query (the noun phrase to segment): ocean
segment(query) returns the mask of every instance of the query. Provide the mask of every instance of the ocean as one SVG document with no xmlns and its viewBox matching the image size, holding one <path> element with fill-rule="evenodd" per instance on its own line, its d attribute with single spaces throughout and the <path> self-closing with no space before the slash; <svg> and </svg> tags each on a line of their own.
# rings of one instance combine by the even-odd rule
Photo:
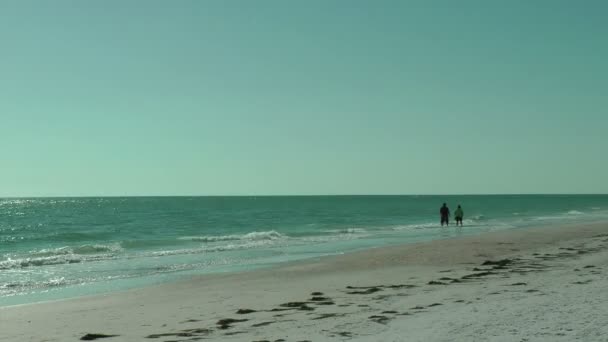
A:
<svg viewBox="0 0 608 342">
<path fill-rule="evenodd" d="M 361 196 L 213 197 L 37 198 L 0 199 L 0 306 L 13 305 L 103 293 L 168 282 L 203 274 L 246 271 L 291 261 L 345 253 L 375 247 L 449 238 L 505 229 L 602 221 L 608 220 L 608 195 L 495 195 L 491 196 Z M 453 212 L 458 204 L 462 205 L 465 215 L 464 228 L 440 228 L 438 209 L 446 201 Z"/>
</svg>

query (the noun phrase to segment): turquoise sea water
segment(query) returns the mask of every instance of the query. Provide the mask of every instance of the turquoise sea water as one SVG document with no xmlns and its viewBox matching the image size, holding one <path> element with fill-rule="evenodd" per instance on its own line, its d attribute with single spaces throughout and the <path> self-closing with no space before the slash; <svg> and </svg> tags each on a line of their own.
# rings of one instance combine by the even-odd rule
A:
<svg viewBox="0 0 608 342">
<path fill-rule="evenodd" d="M 173 197 L 145 198 L 60 198 L 0 199 L 0 306 L 100 293 L 171 281 L 198 274 L 242 271 L 289 261 L 342 253 L 367 248 L 459 236 L 503 229 L 608 220 L 608 195 L 575 196 L 569 195 L 506 196 L 342 196 L 278 197 Z M 464 228 L 440 229 L 438 209 L 446 201 L 453 211 L 461 203 L 465 212 Z"/>
</svg>

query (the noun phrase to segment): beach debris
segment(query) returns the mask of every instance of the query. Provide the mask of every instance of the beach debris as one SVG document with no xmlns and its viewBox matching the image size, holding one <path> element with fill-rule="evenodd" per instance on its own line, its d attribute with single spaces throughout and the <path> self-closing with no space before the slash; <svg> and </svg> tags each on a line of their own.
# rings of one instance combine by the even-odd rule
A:
<svg viewBox="0 0 608 342">
<path fill-rule="evenodd" d="M 223 334 L 226 336 L 230 336 L 240 334 L 244 334 L 247 332 L 243 331 L 233 331 L 231 332 L 227 332 Z M 190 339 L 187 341 L 195 340 L 199 340 L 204 338 L 195 338 L 194 339 Z M 163 341 L 166 342 L 183 342 L 181 341 Z"/>
<path fill-rule="evenodd" d="M 430 305 L 427 307 L 431 307 L 443 305 L 442 303 L 434 303 Z"/>
<path fill-rule="evenodd" d="M 265 322 L 257 323 L 252 325 L 252 327 L 257 327 L 266 326 L 277 322 L 271 321 L 267 321 Z"/>
<path fill-rule="evenodd" d="M 361 291 L 355 291 L 347 292 L 347 294 L 371 294 L 377 292 L 382 291 L 382 289 L 378 287 L 371 287 Z"/>
<path fill-rule="evenodd" d="M 179 323 L 181 324 L 187 323 L 200 322 L 200 320 L 194 319 L 190 319 L 186 320 Z"/>
<path fill-rule="evenodd" d="M 320 296 L 325 295 L 321 292 L 313 292 L 312 291 L 311 296 Z"/>
<path fill-rule="evenodd" d="M 439 281 L 430 281 L 426 284 L 431 285 L 447 285 L 449 284 Z"/>
<path fill-rule="evenodd" d="M 94 340 L 102 338 L 107 338 L 116 337 L 120 335 L 111 335 L 95 333 L 88 333 L 86 334 L 79 339 L 87 341 L 90 340 Z"/>
<path fill-rule="evenodd" d="M 335 302 L 331 301 L 327 301 L 323 302 L 316 302 L 317 305 L 335 305 Z"/>
<path fill-rule="evenodd" d="M 416 285 L 408 284 L 392 284 L 390 285 L 384 285 L 364 286 L 346 286 L 347 289 L 361 289 L 380 288 L 401 289 L 404 288 L 413 288 L 417 287 Z"/>
<path fill-rule="evenodd" d="M 306 311 L 312 311 L 315 309 L 306 305 L 310 303 L 311 302 L 287 302 L 289 303 L 280 304 L 281 307 L 283 307 L 291 309 L 296 309 Z M 281 309 L 274 309 L 270 311 L 278 311 Z"/>
<path fill-rule="evenodd" d="M 375 322 L 380 324 L 384 324 L 388 323 L 391 319 L 388 317 L 380 315 L 372 315 L 374 316 L 370 316 L 369 319 Z"/>
<path fill-rule="evenodd" d="M 309 302 L 287 302 L 289 303 L 284 303 L 279 305 L 279 306 L 284 307 L 293 308 L 297 308 L 305 305 Z"/>
<path fill-rule="evenodd" d="M 407 289 L 417 287 L 416 285 L 406 284 L 393 284 L 389 285 L 385 285 L 365 286 L 347 286 L 346 288 L 350 290 L 358 290 L 360 291 L 355 291 L 345 292 L 348 294 L 370 294 L 381 291 L 384 289 L 402 289 L 406 288 Z"/>
<path fill-rule="evenodd" d="M 257 312 L 256 310 L 250 309 L 240 309 L 235 313 L 238 314 L 247 314 Z"/>
<path fill-rule="evenodd" d="M 169 336 L 178 337 L 194 337 L 211 333 L 213 331 L 210 329 L 201 328 L 198 328 L 194 329 L 190 329 L 182 330 L 181 332 L 173 333 L 169 333 L 153 334 L 146 336 L 146 338 L 153 339 L 159 338 L 162 337 L 171 337 Z"/>
<path fill-rule="evenodd" d="M 417 287 L 417 285 L 407 284 L 400 284 L 396 285 L 390 285 L 378 286 L 381 287 L 393 289 L 400 289 L 407 288 L 405 289 L 413 288 Z"/>
<path fill-rule="evenodd" d="M 475 273 L 463 276 L 461 279 L 471 279 L 483 277 L 490 275 L 494 275 L 497 273 L 493 272 L 487 271 L 485 272 L 483 272 Z"/>
<path fill-rule="evenodd" d="M 336 317 L 344 316 L 344 314 L 332 313 L 323 313 L 325 314 L 321 314 L 318 316 L 311 319 L 313 320 L 317 320 L 329 318 Z"/>
<path fill-rule="evenodd" d="M 331 298 L 319 296 L 316 296 L 311 298 L 311 302 L 314 302 L 314 304 L 321 305 L 333 305 L 335 304 L 332 300 Z"/>
<path fill-rule="evenodd" d="M 513 263 L 515 261 L 511 259 L 503 259 L 497 261 L 487 260 L 482 263 L 482 266 L 497 266 L 504 267 Z"/>
<path fill-rule="evenodd" d="M 308 305 L 303 305 L 298 308 L 298 310 L 307 311 L 313 311 L 316 310 L 312 307 L 306 306 Z"/>
<path fill-rule="evenodd" d="M 222 319 L 217 322 L 216 325 L 218 325 L 218 328 L 223 330 L 231 328 L 233 323 L 244 322 L 249 320 L 247 319 L 236 319 L 228 318 L 226 319 Z"/>
<path fill-rule="evenodd" d="M 520 282 L 516 283 L 510 284 L 510 286 L 524 286 L 528 284 L 525 282 Z"/>
<path fill-rule="evenodd" d="M 405 296 L 409 296 L 409 294 L 405 293 L 395 293 L 397 294 L 393 294 L 379 295 L 373 298 L 373 299 L 378 301 L 392 299 L 390 298 Z"/>
</svg>

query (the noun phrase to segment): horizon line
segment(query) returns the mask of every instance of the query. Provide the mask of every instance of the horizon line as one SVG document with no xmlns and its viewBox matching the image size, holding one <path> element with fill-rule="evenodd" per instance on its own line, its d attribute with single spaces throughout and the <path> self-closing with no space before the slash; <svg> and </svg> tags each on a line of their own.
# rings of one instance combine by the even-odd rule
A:
<svg viewBox="0 0 608 342">
<path fill-rule="evenodd" d="M 608 195 L 608 193 L 468 193 L 453 194 L 293 194 L 289 195 L 277 194 L 266 194 L 258 195 L 254 194 L 248 195 L 161 195 L 65 195 L 21 196 L 0 196 L 0 199 L 18 199 L 73 198 L 198 198 L 239 197 L 241 198 L 250 197 L 422 197 L 445 196 L 603 196 Z"/>
</svg>

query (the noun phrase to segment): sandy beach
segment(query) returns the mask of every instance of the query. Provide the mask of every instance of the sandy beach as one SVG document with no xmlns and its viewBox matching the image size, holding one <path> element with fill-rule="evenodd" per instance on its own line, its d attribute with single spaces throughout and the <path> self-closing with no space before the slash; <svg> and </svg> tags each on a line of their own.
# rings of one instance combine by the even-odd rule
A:
<svg viewBox="0 0 608 342">
<path fill-rule="evenodd" d="M 241 273 L 199 277 L 186 281 L 110 294 L 52 302 L 0 308 L 0 341 L 64 341 L 93 340 L 113 342 L 127 341 L 335 341 L 608 341 L 608 328 L 605 324 L 608 280 L 608 223 L 571 226 L 521 229 L 393 247 L 380 248 L 338 256 L 293 263 L 270 269 Z"/>
<path fill-rule="evenodd" d="M 0 0 L 0 30 L 3 52 L 0 67 L 0 141 L 3 147 L 0 174 L 0 342 L 223 342 L 608 342 L 608 158 L 604 157 L 608 143 L 608 0 L 602 1 L 290 1 Z"/>
</svg>

